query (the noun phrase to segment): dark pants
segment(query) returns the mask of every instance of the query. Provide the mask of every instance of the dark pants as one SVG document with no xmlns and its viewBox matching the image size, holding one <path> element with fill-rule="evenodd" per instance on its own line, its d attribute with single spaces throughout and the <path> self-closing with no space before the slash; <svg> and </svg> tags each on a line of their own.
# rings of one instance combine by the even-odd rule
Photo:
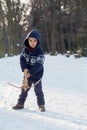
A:
<svg viewBox="0 0 87 130">
<path fill-rule="evenodd" d="M 42 82 L 41 81 L 34 87 L 34 91 L 37 98 L 37 104 L 40 105 L 45 105 L 44 96 L 42 89 Z M 30 90 L 29 88 L 26 92 L 23 88 L 21 91 L 21 94 L 19 95 L 18 104 L 20 104 L 24 105 L 26 99 L 28 95 L 28 91 Z M 29 82 L 29 86 L 31 86 L 32 82 Z"/>
</svg>

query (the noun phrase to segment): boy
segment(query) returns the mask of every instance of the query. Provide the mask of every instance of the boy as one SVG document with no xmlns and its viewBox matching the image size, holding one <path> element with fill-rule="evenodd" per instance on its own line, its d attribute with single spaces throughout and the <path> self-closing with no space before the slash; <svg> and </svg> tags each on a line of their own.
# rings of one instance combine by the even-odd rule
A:
<svg viewBox="0 0 87 130">
<path fill-rule="evenodd" d="M 41 37 L 38 31 L 36 30 L 32 30 L 31 33 L 30 31 L 24 41 L 24 47 L 21 54 L 20 58 L 20 62 L 21 68 L 24 73 L 24 78 L 27 79 L 29 87 L 30 85 L 31 87 L 32 83 L 37 85 L 34 86 L 34 91 L 36 95 L 37 99 L 37 104 L 39 108 L 39 109 L 41 112 L 45 111 L 45 106 L 44 95 L 42 89 L 42 84 L 41 79 L 43 75 L 44 70 L 43 66 L 44 60 L 44 54 L 41 48 L 40 49 Z M 19 109 L 23 109 L 24 108 L 24 104 L 27 96 L 28 95 L 28 91 L 31 89 L 29 88 L 28 87 L 26 91 L 23 87 L 21 90 L 21 95 L 20 93 L 17 105 L 13 106 L 14 111 L 15 110 Z"/>
</svg>

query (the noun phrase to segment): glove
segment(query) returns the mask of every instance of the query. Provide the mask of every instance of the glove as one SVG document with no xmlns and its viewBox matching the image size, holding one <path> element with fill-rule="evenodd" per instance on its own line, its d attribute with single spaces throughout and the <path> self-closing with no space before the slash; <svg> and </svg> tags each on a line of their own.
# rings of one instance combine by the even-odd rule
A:
<svg viewBox="0 0 87 130">
<path fill-rule="evenodd" d="M 24 69 L 24 77 L 29 78 L 30 76 L 29 70 L 28 69 Z"/>
<path fill-rule="evenodd" d="M 23 84 L 21 88 L 25 90 L 26 92 L 30 87 L 28 84 L 28 79 L 26 78 L 23 79 Z"/>
</svg>

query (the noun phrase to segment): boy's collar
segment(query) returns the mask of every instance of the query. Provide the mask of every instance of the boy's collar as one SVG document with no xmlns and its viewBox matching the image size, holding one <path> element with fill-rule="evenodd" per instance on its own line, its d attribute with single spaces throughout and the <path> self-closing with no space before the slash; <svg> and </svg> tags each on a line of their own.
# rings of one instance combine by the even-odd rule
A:
<svg viewBox="0 0 87 130">
<path fill-rule="evenodd" d="M 35 49 L 29 46 L 29 50 L 32 51 Z"/>
</svg>

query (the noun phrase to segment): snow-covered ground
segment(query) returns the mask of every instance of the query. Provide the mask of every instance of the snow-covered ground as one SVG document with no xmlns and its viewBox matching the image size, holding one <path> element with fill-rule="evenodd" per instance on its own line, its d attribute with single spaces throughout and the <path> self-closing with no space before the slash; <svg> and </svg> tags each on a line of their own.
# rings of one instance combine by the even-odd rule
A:
<svg viewBox="0 0 87 130">
<path fill-rule="evenodd" d="M 61 55 L 55 56 L 46 55 L 45 58 L 45 70 L 43 80 L 43 90 L 45 94 L 46 106 L 46 112 L 40 112 L 38 111 L 38 107 L 36 101 L 36 97 L 34 93 L 33 88 L 29 91 L 27 99 L 25 105 L 25 109 L 16 111 L 12 110 L 12 106 L 16 104 L 17 102 L 18 97 L 20 93 L 20 89 L 13 87 L 8 84 L 8 82 L 18 86 L 21 86 L 22 82 L 23 73 L 21 72 L 19 60 L 19 56 L 10 57 L 8 58 L 4 58 L 0 59 L 0 130 L 52 130 L 87 130 L 87 58 L 84 58 L 76 59 L 72 56 L 69 58 L 66 57 Z"/>
</svg>

